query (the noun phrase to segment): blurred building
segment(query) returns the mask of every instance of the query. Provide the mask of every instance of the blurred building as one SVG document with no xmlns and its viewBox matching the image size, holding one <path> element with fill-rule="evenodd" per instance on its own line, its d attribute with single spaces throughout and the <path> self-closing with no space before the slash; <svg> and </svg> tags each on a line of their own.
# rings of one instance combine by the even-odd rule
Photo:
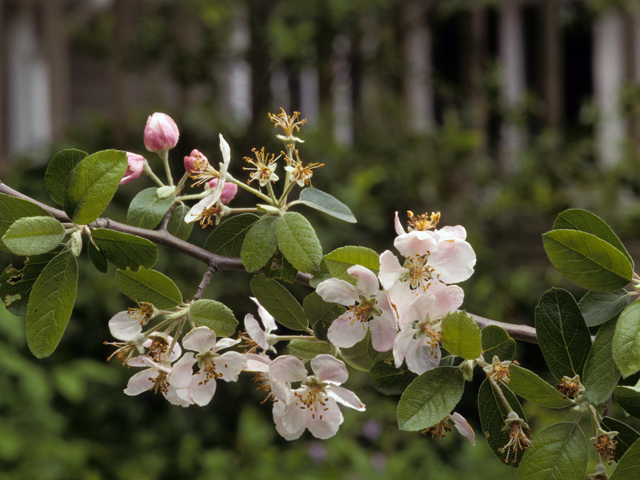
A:
<svg viewBox="0 0 640 480">
<path fill-rule="evenodd" d="M 268 52 L 256 36 L 252 15 L 262 16 L 266 24 L 271 1 L 234 2 L 236 10 L 225 50 L 225 63 L 216 93 L 229 117 L 238 124 L 249 124 L 264 104 L 302 109 L 308 118 L 317 118 L 328 95 L 334 122 L 335 141 L 348 144 L 354 141 L 355 112 L 367 103 L 362 96 L 375 97 L 375 72 L 362 66 L 376 57 L 383 24 L 394 20 L 402 65 L 397 76 L 397 91 L 407 107 L 411 127 L 418 133 L 431 131 L 441 123 L 445 103 L 451 102 L 434 87 L 435 81 L 444 79 L 462 92 L 455 100 L 474 110 L 474 125 L 496 144 L 507 170 L 523 146 L 531 130 L 552 127 L 564 128 L 578 122 L 585 102 L 591 99 L 596 111 L 597 160 L 604 166 L 616 164 L 621 156 L 621 145 L 639 127 L 622 112 L 621 95 L 625 86 L 640 80 L 640 15 L 612 7 L 588 10 L 587 2 L 563 0 L 506 0 L 502 2 L 469 1 L 452 14 L 438 13 L 448 3 L 431 0 L 394 2 L 395 19 L 377 18 L 369 14 L 358 20 L 360 35 L 353 37 L 343 31 L 330 32 L 330 70 L 313 62 L 295 71 L 295 79 L 284 65 L 270 64 Z M 155 0 L 0 0 L 0 167 L 17 154 L 26 153 L 65 136 L 70 126 L 82 120 L 82 112 L 89 108 L 108 113 L 116 126 L 116 135 L 126 135 L 129 107 L 152 105 L 158 88 L 177 105 L 184 100 L 179 87 L 169 79 L 157 88 L 158 77 L 167 72 L 154 70 L 153 75 L 129 72 L 123 65 L 122 52 L 140 20 L 140 5 L 152 5 Z M 108 11 L 115 19 L 111 34 L 112 55 L 94 59 L 74 48 L 74 30 Z M 495 63 L 499 71 L 498 98 L 505 112 L 516 110 L 533 98 L 541 105 L 537 123 L 512 121 L 507 113 L 495 120 L 487 110 L 487 72 Z M 568 21 L 579 12 L 585 21 Z M 148 87 L 152 77 L 157 87 Z M 183 35 L 189 43 L 188 27 Z"/>
</svg>

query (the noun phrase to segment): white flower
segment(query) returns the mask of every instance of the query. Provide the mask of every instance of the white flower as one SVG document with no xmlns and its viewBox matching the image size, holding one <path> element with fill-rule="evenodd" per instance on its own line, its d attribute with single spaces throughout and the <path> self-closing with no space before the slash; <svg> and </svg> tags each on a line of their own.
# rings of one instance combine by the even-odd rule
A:
<svg viewBox="0 0 640 480">
<path fill-rule="evenodd" d="M 264 331 L 261 327 L 259 323 L 251 313 L 247 314 L 244 319 L 245 328 L 250 338 L 263 350 L 271 350 L 276 353 L 275 349 L 273 346 L 278 340 L 277 336 L 271 334 L 277 327 L 274 317 L 270 315 L 264 307 L 260 304 L 256 298 L 250 297 L 253 302 L 257 305 L 259 316 L 264 326 Z"/>
<path fill-rule="evenodd" d="M 127 341 L 133 340 L 141 334 L 143 326 L 147 324 L 149 320 L 155 317 L 156 313 L 152 304 L 148 303 L 141 303 L 137 309 L 132 308 L 118 313 L 109 320 L 108 324 L 111 335 L 118 340 Z"/>
<path fill-rule="evenodd" d="M 196 353 L 187 353 L 175 364 L 169 381 L 178 389 L 179 396 L 182 389 L 188 389 L 190 399 L 199 406 L 204 406 L 210 402 L 216 390 L 216 379 L 221 379 L 228 382 L 237 381 L 239 374 L 248 362 L 245 356 L 237 352 L 227 352 L 223 354 L 217 354 L 219 350 L 236 345 L 240 341 L 227 338 L 223 338 L 216 342 L 216 334 L 207 327 L 198 327 L 187 333 L 183 339 L 183 347 Z M 193 374 L 192 368 L 195 363 L 198 363 L 199 370 Z"/>
<path fill-rule="evenodd" d="M 463 290 L 457 286 L 446 286 L 434 292 L 428 291 L 418 296 L 405 311 L 399 320 L 400 330 L 394 341 L 393 350 L 395 364 L 398 369 L 405 360 L 410 371 L 421 374 L 438 366 L 440 359 L 440 319 L 448 313 L 455 311 L 462 303 L 464 296 Z"/>
<path fill-rule="evenodd" d="M 320 283 L 315 291 L 326 301 L 340 304 L 348 307 L 347 311 L 338 317 L 330 326 L 327 334 L 329 341 L 339 348 L 349 348 L 365 338 L 367 330 L 371 331 L 372 344 L 374 349 L 381 352 L 391 350 L 397 330 L 396 318 L 386 293 L 380 290 L 378 280 L 374 273 L 361 265 L 354 265 L 346 271 L 357 281 L 355 286 L 350 283 L 340 279 L 331 278 Z"/>
<path fill-rule="evenodd" d="M 337 403 L 339 403 L 359 411 L 365 411 L 365 406 L 354 393 L 340 386 L 348 377 L 348 373 L 343 363 L 332 356 L 323 354 L 315 357 L 310 362 L 314 375 L 309 376 L 302 361 L 292 356 L 282 356 L 275 359 L 272 363 L 269 370 L 271 377 L 282 384 L 287 386 L 295 382 L 302 382 L 298 389 L 285 388 L 273 394 L 277 400 L 274 404 L 273 415 L 277 431 L 288 440 L 297 439 L 307 428 L 315 438 L 326 439 L 336 434 L 343 417 Z"/>
</svg>

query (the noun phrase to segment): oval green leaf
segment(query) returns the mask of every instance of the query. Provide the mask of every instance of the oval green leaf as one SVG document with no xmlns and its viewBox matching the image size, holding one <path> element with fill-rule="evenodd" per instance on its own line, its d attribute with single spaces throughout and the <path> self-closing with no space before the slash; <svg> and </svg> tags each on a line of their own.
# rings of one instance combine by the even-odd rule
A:
<svg viewBox="0 0 640 480">
<path fill-rule="evenodd" d="M 310 273 L 319 269 L 323 254 L 321 245 L 312 226 L 304 216 L 296 212 L 286 212 L 280 219 L 277 224 L 276 233 L 278 248 L 293 267 L 302 272 L 306 273 Z"/>
<path fill-rule="evenodd" d="M 623 457 L 619 460 L 615 470 L 608 480 L 637 480 L 640 476 L 640 440 L 636 440 L 626 452 Z"/>
<path fill-rule="evenodd" d="M 144 238 L 107 229 L 93 229 L 91 233 L 94 242 L 110 263 L 121 269 L 126 269 L 137 270 L 141 267 L 150 268 L 155 264 L 158 256 L 158 250 L 156 245 L 152 242 Z"/>
<path fill-rule="evenodd" d="M 215 332 L 216 336 L 221 337 L 227 337 L 231 335 L 235 332 L 238 323 L 231 309 L 218 301 L 207 299 L 198 299 L 189 307 L 189 316 L 196 326 L 204 326 L 208 327 Z"/>
<path fill-rule="evenodd" d="M 136 195 L 130 204 L 127 214 L 127 223 L 133 226 L 146 229 L 153 229 L 158 226 L 160 222 L 175 200 L 175 195 L 159 198 L 157 194 L 159 188 L 147 188 Z"/>
<path fill-rule="evenodd" d="M 592 404 L 597 405 L 604 404 L 612 394 L 620 378 L 621 374 L 615 363 L 612 354 L 612 343 L 614 334 L 616 327 L 616 320 L 614 319 L 601 326 L 597 334 L 586 362 L 582 382 L 585 388 L 587 397 Z"/>
<path fill-rule="evenodd" d="M 612 342 L 612 350 L 613 358 L 624 379 L 640 370 L 640 302 L 634 302 L 625 309 L 620 315 L 617 322 Z"/>
<path fill-rule="evenodd" d="M 349 223 L 357 223 L 356 219 L 349 208 L 330 194 L 314 188 L 306 188 L 301 191 L 299 201 L 296 203 L 301 203 L 334 217 Z"/>
<path fill-rule="evenodd" d="M 47 167 L 44 178 L 45 188 L 52 200 L 61 206 L 64 206 L 67 182 L 70 171 L 82 160 L 88 156 L 86 152 L 75 149 L 67 149 L 59 152 L 53 157 Z"/>
<path fill-rule="evenodd" d="M 633 266 L 624 254 L 608 243 L 594 235 L 576 230 L 554 230 L 543 234 L 543 240 L 544 248 L 551 262 L 565 277 L 583 288 L 598 291 L 614 291 L 624 287 L 630 282 L 633 274 Z"/>
<path fill-rule="evenodd" d="M 213 253 L 224 256 L 240 258 L 244 240 L 250 228 L 261 218 L 254 214 L 248 213 L 234 216 L 229 218 L 218 225 L 209 236 L 205 244 L 205 249 Z M 267 232 L 272 231 L 268 236 L 271 244 L 275 244 L 275 226 L 267 228 Z M 263 217 L 268 223 L 273 222 L 278 217 Z M 258 234 L 259 230 L 257 230 L 254 235 Z"/>
<path fill-rule="evenodd" d="M 90 155 L 82 160 L 70 171 L 66 185 L 64 204 L 64 209 L 74 223 L 81 225 L 89 224 L 98 218 L 104 209 L 110 202 L 117 189 L 126 171 L 128 163 L 125 151 L 105 150 Z"/>
<path fill-rule="evenodd" d="M 640 418 L 640 390 L 638 387 L 624 386 L 617 386 L 614 390 L 614 399 L 628 414 L 636 418 Z"/>
<path fill-rule="evenodd" d="M 141 267 L 139 271 L 123 270 L 116 270 L 116 285 L 122 293 L 132 300 L 139 302 L 150 302 L 157 308 L 166 310 L 171 309 L 182 302 L 182 296 L 178 288 L 173 281 L 158 271 L 147 269 Z"/>
<path fill-rule="evenodd" d="M 616 419 L 609 417 L 603 417 L 602 424 L 607 431 L 616 431 L 619 433 L 615 436 L 614 440 L 618 442 L 615 448 L 614 459 L 616 462 L 620 462 L 620 460 L 631 446 L 640 438 L 640 433 L 639 433 L 628 425 Z"/>
<path fill-rule="evenodd" d="M 27 309 L 26 326 L 27 341 L 30 351 L 38 358 L 43 358 L 51 355 L 58 345 L 66 328 L 73 309 L 77 293 L 78 273 L 76 257 L 67 249 L 55 256 L 42 271 L 33 285 L 30 295 Z"/>
<path fill-rule="evenodd" d="M 190 209 L 189 207 L 183 204 L 178 204 L 172 211 L 167 227 L 167 231 L 171 234 L 180 239 L 186 241 L 189 237 L 193 229 L 195 222 L 188 223 L 183 221 Z"/>
<path fill-rule="evenodd" d="M 355 246 L 345 246 L 334 250 L 323 257 L 323 263 L 332 277 L 344 280 L 349 282 L 355 285 L 356 280 L 347 273 L 347 269 L 354 265 L 360 265 L 372 270 L 376 275 L 379 271 L 379 255 L 371 249 L 365 247 Z"/>
<path fill-rule="evenodd" d="M 578 303 L 583 315 L 585 322 L 588 327 L 593 327 L 604 323 L 612 319 L 622 312 L 631 301 L 630 293 L 622 289 L 611 292 L 601 292 L 589 291 L 582 297 Z"/>
<path fill-rule="evenodd" d="M 1 239 L 12 224 L 19 219 L 25 217 L 48 216 L 49 214 L 42 208 L 28 201 L 0 193 L 0 250 L 7 250 L 7 247 Z"/>
<path fill-rule="evenodd" d="M 516 479 L 521 480 L 583 480 L 586 475 L 589 445 L 579 426 L 575 423 L 569 422 L 562 422 L 550 426 L 537 434 L 523 456 Z"/>
<path fill-rule="evenodd" d="M 304 361 L 309 360 L 320 354 L 330 354 L 333 348 L 331 344 L 325 341 L 307 340 L 296 339 L 289 342 L 288 347 L 288 353 L 297 357 Z"/>
<path fill-rule="evenodd" d="M 24 217 L 17 220 L 9 227 L 2 238 L 3 244 L 13 253 L 17 255 L 38 255 L 46 253 L 52 250 L 59 245 L 65 236 L 65 229 L 59 221 L 49 215 L 45 216 Z"/>
<path fill-rule="evenodd" d="M 90 259 L 95 268 L 102 273 L 108 273 L 108 262 L 103 252 L 99 250 L 91 241 L 87 241 L 87 252 Z"/>
<path fill-rule="evenodd" d="M 393 362 L 379 361 L 374 364 L 370 371 L 370 373 L 374 387 L 377 391 L 385 395 L 401 395 L 412 382 L 417 378 L 418 375 L 406 369 L 399 369 L 394 366 Z"/>
<path fill-rule="evenodd" d="M 535 310 L 535 325 L 540 348 L 551 373 L 559 379 L 564 376 L 573 377 L 582 374 L 591 346 L 591 337 L 580 310 L 573 296 L 568 292 L 562 289 L 552 288 L 542 295 Z"/>
<path fill-rule="evenodd" d="M 438 367 L 420 374 L 406 389 L 399 400 L 397 411 L 397 419 L 400 430 L 411 431 L 419 431 L 435 425 L 448 416 L 454 409 L 460 400 L 464 390 L 464 381 L 461 369 L 454 367 Z"/>
<path fill-rule="evenodd" d="M 482 339 L 481 331 L 476 322 L 463 311 L 447 313 L 442 319 L 441 324 L 441 330 L 442 334 L 441 338 L 442 346 L 450 353 L 468 360 L 475 360 L 480 356 L 482 349 Z"/>
<path fill-rule="evenodd" d="M 495 325 L 488 325 L 482 329 L 481 333 L 482 337 L 482 344 L 483 356 L 486 362 L 492 363 L 494 356 L 498 357 L 500 361 L 504 361 L 511 360 L 515 354 L 516 343 L 503 328 Z"/>
<path fill-rule="evenodd" d="M 510 380 L 508 384 L 509 388 L 517 395 L 535 403 L 551 408 L 564 408 L 575 404 L 568 399 L 564 398 L 562 394 L 554 387 L 545 381 L 533 372 L 514 364 L 509 367 L 510 373 Z"/>
<path fill-rule="evenodd" d="M 254 272 L 260 270 L 271 258 L 278 247 L 278 241 L 276 235 L 276 229 L 280 219 L 275 216 L 263 216 L 249 228 L 244 237 L 241 248 L 240 257 L 243 264 L 248 272 Z"/>
<path fill-rule="evenodd" d="M 287 289 L 277 282 L 273 280 L 267 280 L 265 276 L 259 275 L 251 279 L 250 286 L 253 294 L 261 305 L 274 317 L 277 322 L 284 326 L 293 330 L 306 330 L 308 326 L 308 322 L 303 309 L 299 303 Z"/>
</svg>

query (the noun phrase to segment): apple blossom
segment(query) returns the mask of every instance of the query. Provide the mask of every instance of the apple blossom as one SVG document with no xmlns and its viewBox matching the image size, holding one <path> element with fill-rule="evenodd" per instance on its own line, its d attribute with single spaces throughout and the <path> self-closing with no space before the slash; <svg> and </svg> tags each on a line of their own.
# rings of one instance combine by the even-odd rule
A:
<svg viewBox="0 0 640 480">
<path fill-rule="evenodd" d="M 391 350 L 397 331 L 397 324 L 395 315 L 386 293 L 380 290 L 378 280 L 374 273 L 361 265 L 355 265 L 346 270 L 348 274 L 357 280 L 355 285 L 340 279 L 332 278 L 324 281 L 319 284 L 316 291 L 325 301 L 347 306 L 347 311 L 334 320 L 329 329 L 327 335 L 330 342 L 341 349 L 351 347 L 365 338 L 367 331 L 370 330 L 373 348 L 381 352 Z"/>
<path fill-rule="evenodd" d="M 265 154 L 264 146 L 261 150 L 254 148 L 252 150 L 256 156 L 256 160 L 254 160 L 249 157 L 244 157 L 244 160 L 249 163 L 255 166 L 251 167 L 243 167 L 243 170 L 254 170 L 250 175 L 249 183 L 256 179 L 261 187 L 265 186 L 270 182 L 276 183 L 279 179 L 279 178 L 275 171 L 277 164 L 275 163 L 279 157 L 277 159 L 274 154 Z"/>
<path fill-rule="evenodd" d="M 122 179 L 119 184 L 122 185 L 128 183 L 133 180 L 137 179 L 143 171 L 146 160 L 140 155 L 130 152 L 126 152 L 128 162 L 128 166 L 126 171 Z"/>
<path fill-rule="evenodd" d="M 225 182 L 221 192 L 220 197 L 220 202 L 223 204 L 227 204 L 231 202 L 237 193 L 238 187 L 235 183 L 229 182 Z M 217 178 L 211 180 L 206 184 L 205 189 L 208 190 L 215 190 L 217 186 L 219 180 Z"/>
<path fill-rule="evenodd" d="M 168 150 L 175 147 L 179 138 L 179 130 L 174 120 L 169 116 L 163 113 L 156 112 L 148 118 L 144 131 L 144 144 L 148 151 L 153 152 L 159 152 Z"/>
<path fill-rule="evenodd" d="M 277 336 L 271 334 L 277 327 L 274 317 L 270 315 L 258 301 L 255 297 L 249 297 L 257 306 L 259 316 L 264 326 L 264 331 L 260 326 L 260 325 L 251 312 L 245 316 L 244 321 L 245 328 L 250 340 L 263 350 L 271 350 L 275 353 L 275 349 L 273 346 L 278 340 Z"/>
</svg>

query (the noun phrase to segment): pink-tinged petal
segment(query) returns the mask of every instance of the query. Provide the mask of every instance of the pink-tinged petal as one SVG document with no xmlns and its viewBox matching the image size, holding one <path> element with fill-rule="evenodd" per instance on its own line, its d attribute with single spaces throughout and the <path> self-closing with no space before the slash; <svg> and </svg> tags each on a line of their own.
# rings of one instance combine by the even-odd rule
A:
<svg viewBox="0 0 640 480">
<path fill-rule="evenodd" d="M 377 276 L 369 269 L 360 265 L 353 265 L 347 269 L 347 273 L 352 277 L 356 279 L 356 287 L 368 298 L 374 297 L 379 290 L 379 284 Z"/>
<path fill-rule="evenodd" d="M 265 333 L 270 333 L 275 330 L 276 330 L 277 326 L 276 322 L 274 318 L 258 301 L 254 296 L 249 298 L 257 305 L 258 309 L 258 313 L 261 320 L 265 328 Z"/>
<path fill-rule="evenodd" d="M 397 210 L 395 213 L 394 224 L 395 231 L 398 236 L 401 235 L 405 234 L 406 232 L 403 227 L 401 222 L 399 218 Z"/>
<path fill-rule="evenodd" d="M 325 405 L 321 418 L 317 416 L 308 420 L 306 425 L 312 435 L 317 438 L 322 439 L 327 439 L 334 436 L 337 432 L 340 425 L 344 420 L 341 412 L 335 401 L 331 398 L 326 398 Z"/>
<path fill-rule="evenodd" d="M 183 339 L 183 345 L 186 349 L 202 353 L 203 352 L 211 351 L 216 345 L 216 334 L 209 328 L 204 326 L 202 327 L 197 327 L 186 334 Z"/>
<path fill-rule="evenodd" d="M 411 342 L 406 355 L 405 360 L 410 371 L 419 374 L 421 374 L 438 366 L 440 361 L 440 348 L 438 347 L 432 348 L 427 342 L 425 338 L 420 338 L 419 340 Z"/>
<path fill-rule="evenodd" d="M 151 369 L 146 369 L 137 373 L 130 378 L 124 392 L 126 395 L 133 396 L 138 395 L 149 390 L 154 386 L 154 382 L 159 373 L 157 370 Z"/>
<path fill-rule="evenodd" d="M 251 313 L 250 313 L 245 316 L 244 321 L 245 328 L 247 333 L 254 342 L 264 350 L 268 350 L 269 346 L 267 342 L 265 332 L 261 328 L 258 322 Z"/>
<path fill-rule="evenodd" d="M 332 323 L 327 332 L 327 337 L 332 344 L 340 348 L 349 348 L 365 338 L 369 326 L 368 322 L 363 322 L 353 317 L 353 312 L 347 311 L 336 319 Z"/>
<path fill-rule="evenodd" d="M 379 352 L 385 352 L 392 349 L 397 332 L 397 323 L 394 316 L 389 312 L 383 312 L 382 315 L 374 315 L 369 324 L 371 335 L 372 345 L 375 350 Z"/>
<path fill-rule="evenodd" d="M 387 250 L 380 255 L 380 269 L 378 277 L 382 286 L 385 290 L 389 290 L 397 284 L 401 275 L 409 271 L 400 265 L 398 259 L 391 251 Z"/>
<path fill-rule="evenodd" d="M 239 339 L 234 339 L 226 337 L 219 339 L 212 350 L 216 352 L 220 350 L 234 346 L 240 343 L 242 341 Z"/>
<path fill-rule="evenodd" d="M 466 240 L 467 233 L 464 227 L 460 226 L 446 226 L 442 228 L 435 230 L 436 235 L 438 236 L 439 240 Z"/>
<path fill-rule="evenodd" d="M 154 369 L 160 370 L 166 373 L 170 374 L 172 369 L 169 365 L 155 361 L 155 360 L 148 356 L 143 356 L 143 358 L 142 359 L 147 366 Z"/>
<path fill-rule="evenodd" d="M 198 379 L 198 376 L 196 376 L 191 383 L 190 393 L 193 400 L 197 405 L 201 406 L 205 406 L 210 402 L 214 395 L 217 387 L 215 378 L 211 378 L 207 381 L 202 381 Z"/>
<path fill-rule="evenodd" d="M 301 436 L 304 431 L 306 427 L 303 427 L 294 432 L 290 432 L 284 427 L 283 422 L 283 418 L 285 411 L 285 403 L 282 401 L 276 401 L 273 405 L 273 409 L 272 413 L 277 432 L 284 438 L 289 441 L 297 439 Z"/>
<path fill-rule="evenodd" d="M 227 382 L 233 382 L 237 381 L 239 374 L 245 367 L 247 363 L 247 358 L 243 355 L 237 352 L 226 352 L 213 360 L 216 371 L 221 375 L 221 379 Z"/>
<path fill-rule="evenodd" d="M 394 362 L 397 369 L 401 367 L 406 356 L 412 341 L 415 330 L 409 327 L 400 331 L 396 336 L 393 348 Z"/>
<path fill-rule="evenodd" d="M 163 393 L 165 398 L 172 404 L 180 406 L 185 408 L 190 406 L 193 402 L 189 392 L 188 388 L 178 390 L 172 385 L 170 385 L 167 392 Z"/>
<path fill-rule="evenodd" d="M 147 367 L 148 365 L 144 362 L 143 358 L 147 356 L 145 355 L 139 355 L 137 356 L 132 358 L 127 361 L 127 366 L 138 367 Z"/>
<path fill-rule="evenodd" d="M 141 317 L 139 313 L 134 311 L 123 311 L 118 313 L 109 320 L 108 324 L 111 335 L 118 340 L 129 341 L 137 337 L 142 331 Z"/>
<path fill-rule="evenodd" d="M 431 311 L 431 319 L 434 320 L 444 317 L 447 313 L 454 312 L 462 305 L 464 298 L 464 290 L 456 285 L 450 285 L 441 289 L 435 293 L 435 303 Z"/>
<path fill-rule="evenodd" d="M 141 174 L 144 170 L 145 160 L 142 156 L 134 153 L 126 152 L 128 162 L 128 166 L 126 171 L 122 179 L 119 183 L 121 185 L 128 183 L 133 180 L 137 179 Z"/>
<path fill-rule="evenodd" d="M 439 243 L 437 248 L 429 257 L 428 262 L 439 276 L 439 280 L 444 283 L 458 283 L 468 279 L 473 273 L 476 262 L 476 256 L 470 244 L 464 241 L 455 240 L 446 240 Z"/>
<path fill-rule="evenodd" d="M 269 371 L 269 367 L 272 362 L 270 358 L 265 355 L 258 354 L 252 353 L 246 353 L 245 355 L 247 362 L 244 368 L 244 371 L 255 372 L 260 372 L 265 373 Z"/>
<path fill-rule="evenodd" d="M 271 364 L 269 369 L 270 375 L 274 377 L 277 381 L 288 382 L 305 381 L 308 376 L 307 371 L 302 361 L 299 359 L 290 355 L 285 355 L 276 358 Z"/>
<path fill-rule="evenodd" d="M 183 357 L 174 364 L 169 379 L 169 383 L 177 388 L 184 388 L 188 387 L 192 379 L 193 373 L 193 365 L 196 361 L 193 353 L 186 353 Z"/>
<path fill-rule="evenodd" d="M 399 252 L 405 257 L 420 255 L 424 255 L 435 250 L 437 247 L 437 241 L 432 231 L 413 231 L 406 234 L 398 236 L 394 241 L 394 245 Z"/>
<path fill-rule="evenodd" d="M 344 383 L 348 378 L 348 372 L 343 362 L 328 354 L 321 354 L 313 358 L 310 363 L 315 376 L 317 377 L 320 382 L 330 382 L 338 385 Z"/>
<path fill-rule="evenodd" d="M 206 183 L 206 189 L 215 191 L 219 191 L 219 196 L 221 204 L 228 204 L 234 199 L 236 195 L 238 190 L 238 186 L 231 182 L 224 182 L 222 188 L 218 190 L 218 184 L 219 180 L 217 177 Z"/>
<path fill-rule="evenodd" d="M 435 310 L 435 306 L 437 301 L 435 296 L 428 291 L 426 292 L 414 297 L 414 299 L 405 310 L 400 318 L 399 324 L 401 329 L 408 328 L 416 321 L 423 322 L 428 316 L 431 320 L 435 320 L 440 317 L 434 317 L 432 312 Z"/>
<path fill-rule="evenodd" d="M 456 412 L 455 412 L 450 415 L 450 419 L 454 422 L 454 425 L 458 432 L 467 438 L 475 446 L 476 442 L 475 438 L 475 434 L 473 430 L 467 421 L 463 416 Z"/>
<path fill-rule="evenodd" d="M 174 120 L 166 114 L 157 112 L 148 117 L 144 132 L 144 142 L 146 149 L 152 152 L 157 152 L 174 148 L 178 142 L 179 136 L 179 130 Z"/>
<path fill-rule="evenodd" d="M 359 411 L 363 411 L 367 408 L 365 406 L 356 395 L 356 394 L 349 390 L 339 386 L 331 386 L 326 389 L 327 395 L 335 400 L 340 403 L 346 406 Z"/>
<path fill-rule="evenodd" d="M 337 303 L 346 306 L 353 305 L 359 300 L 359 296 L 356 287 L 348 282 L 335 278 L 331 278 L 320 283 L 316 289 L 316 293 L 322 297 L 327 302 Z"/>
<path fill-rule="evenodd" d="M 307 426 L 306 423 L 307 410 L 299 401 L 298 397 L 294 397 L 291 402 L 286 404 L 282 418 L 282 425 L 287 432 L 292 433 L 302 430 Z"/>
</svg>

